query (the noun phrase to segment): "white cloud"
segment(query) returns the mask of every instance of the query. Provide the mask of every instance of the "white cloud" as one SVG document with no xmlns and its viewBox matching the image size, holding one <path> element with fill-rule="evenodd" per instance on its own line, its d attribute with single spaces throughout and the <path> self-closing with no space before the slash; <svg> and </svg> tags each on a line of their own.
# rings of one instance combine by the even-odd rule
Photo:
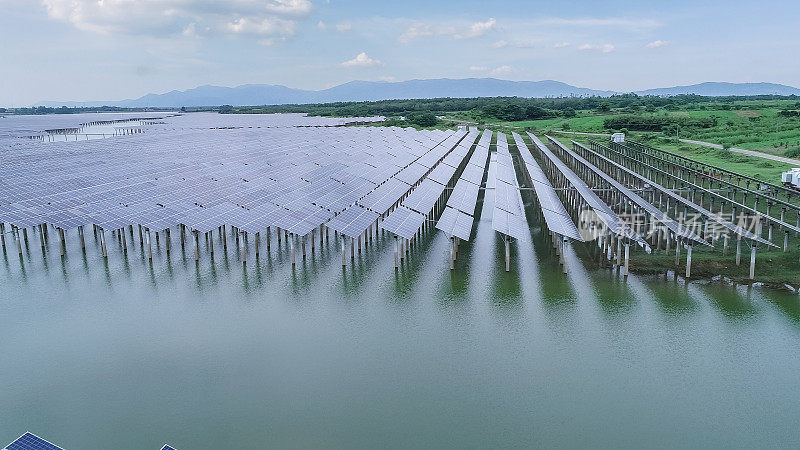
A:
<svg viewBox="0 0 800 450">
<path fill-rule="evenodd" d="M 557 43 L 552 47 L 557 48 L 565 48 L 570 46 L 570 43 L 568 42 L 560 42 L 562 43 Z"/>
<path fill-rule="evenodd" d="M 665 46 L 669 44 L 670 44 L 670 41 L 656 40 L 645 45 L 646 48 L 657 48 Z"/>
<path fill-rule="evenodd" d="M 396 77 L 392 76 L 382 76 L 378 77 L 379 82 L 380 81 L 391 82 L 397 81 Z"/>
<path fill-rule="evenodd" d="M 517 40 L 513 41 L 499 40 L 492 44 L 492 48 L 503 48 L 507 47 L 520 48 L 522 49 L 527 48 L 534 48 L 539 46 L 540 40 L 532 39 L 526 40 Z"/>
<path fill-rule="evenodd" d="M 263 40 L 280 41 L 293 34 L 296 20 L 309 14 L 313 8 L 310 0 L 230 0 L 223 2 L 200 0 L 41 0 L 49 18 L 68 23 L 81 30 L 109 35 L 139 35 L 165 37 L 182 34 L 192 36 L 220 34 L 251 35 Z"/>
<path fill-rule="evenodd" d="M 430 36 L 434 34 L 431 26 L 426 24 L 420 23 L 414 23 L 404 32 L 398 37 L 398 41 L 402 43 L 406 44 L 418 38 L 423 37 Z"/>
<path fill-rule="evenodd" d="M 362 67 L 381 66 L 385 64 L 379 60 L 370 58 L 365 52 L 360 52 L 355 58 L 341 63 L 341 66 L 346 67 Z"/>
<path fill-rule="evenodd" d="M 484 22 L 476 22 L 472 24 L 468 30 L 454 33 L 453 36 L 454 39 L 467 39 L 482 36 L 496 28 L 496 21 L 494 18 L 490 18 Z"/>
<path fill-rule="evenodd" d="M 490 69 L 488 67 L 482 66 L 470 66 L 469 69 L 470 71 L 477 72 L 482 72 L 487 71 Z"/>
<path fill-rule="evenodd" d="M 321 19 L 317 24 L 317 28 L 322 31 L 326 31 L 327 30 L 327 26 Z"/>
<path fill-rule="evenodd" d="M 512 72 L 513 72 L 513 68 L 511 66 L 507 65 L 502 65 L 492 70 L 489 74 L 493 76 L 506 75 Z"/>
<path fill-rule="evenodd" d="M 495 18 L 490 18 L 484 22 L 474 22 L 466 28 L 463 24 L 459 26 L 448 24 L 433 25 L 420 22 L 412 23 L 398 38 L 399 42 L 406 44 L 416 39 L 435 35 L 440 36 L 448 36 L 457 40 L 476 38 L 484 35 L 497 28 Z"/>
<path fill-rule="evenodd" d="M 614 45 L 610 44 L 597 45 L 593 44 L 584 44 L 580 46 L 579 45 L 578 49 L 584 51 L 598 51 L 604 53 L 610 53 L 615 49 Z"/>
<path fill-rule="evenodd" d="M 352 25 L 349 21 L 345 21 L 345 22 L 338 23 L 336 26 L 337 31 L 341 32 L 348 31 L 352 29 Z"/>
</svg>

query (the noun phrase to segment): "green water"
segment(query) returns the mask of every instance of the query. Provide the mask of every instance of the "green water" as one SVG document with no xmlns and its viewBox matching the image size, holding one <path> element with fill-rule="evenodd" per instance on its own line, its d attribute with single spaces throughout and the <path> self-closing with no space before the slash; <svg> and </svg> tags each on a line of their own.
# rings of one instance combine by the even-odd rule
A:
<svg viewBox="0 0 800 450">
<path fill-rule="evenodd" d="M 511 447 L 796 447 L 800 442 L 800 300 L 796 294 L 697 284 L 656 277 L 631 276 L 626 283 L 610 270 L 587 270 L 577 257 L 587 250 L 578 246 L 566 254 L 571 271 L 565 277 L 536 226 L 531 241 L 512 244 L 512 272 L 503 272 L 503 244 L 491 229 L 491 210 L 485 207 L 472 243 L 461 245 L 455 272 L 448 269 L 448 238 L 431 232 L 397 273 L 394 269 L 392 243 L 388 236 L 368 246 L 344 271 L 333 239 L 292 270 L 285 243 L 249 261 L 245 271 L 232 245 L 213 259 L 204 253 L 196 266 L 189 246 L 182 252 L 175 233 L 169 259 L 162 241 L 150 265 L 137 242 L 124 259 L 115 240 L 106 264 L 92 236 L 83 257 L 73 233 L 66 260 L 59 257 L 54 233 L 50 233 L 50 250 L 43 256 L 37 238 L 31 235 L 22 266 L 12 245 L 0 261 L 0 405 L 0 443 L 6 444 L 28 429 L 68 449 L 123 448 L 156 449 L 166 442 L 180 449 L 219 448 Z"/>
</svg>

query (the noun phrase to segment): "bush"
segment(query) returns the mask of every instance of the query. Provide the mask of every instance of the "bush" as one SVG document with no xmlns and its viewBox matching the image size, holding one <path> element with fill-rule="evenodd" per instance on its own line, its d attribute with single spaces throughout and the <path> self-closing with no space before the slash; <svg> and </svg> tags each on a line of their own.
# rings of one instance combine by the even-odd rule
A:
<svg viewBox="0 0 800 450">
<path fill-rule="evenodd" d="M 710 128 L 716 125 L 716 119 L 712 118 L 702 118 L 680 117 L 658 116 L 620 115 L 622 116 L 611 117 L 604 120 L 604 127 L 607 129 L 619 129 L 626 128 L 630 130 L 641 131 L 662 131 L 668 134 L 674 134 L 675 127 L 679 126 L 682 128 L 694 127 L 699 128 Z"/>
<path fill-rule="evenodd" d="M 438 119 L 433 113 L 429 112 L 421 112 L 417 113 L 412 113 L 407 116 L 407 120 L 412 124 L 422 127 L 429 127 L 434 126 L 438 123 Z"/>
<path fill-rule="evenodd" d="M 800 157 L 800 147 L 795 147 L 787 149 L 784 153 L 784 157 L 795 158 Z"/>
</svg>

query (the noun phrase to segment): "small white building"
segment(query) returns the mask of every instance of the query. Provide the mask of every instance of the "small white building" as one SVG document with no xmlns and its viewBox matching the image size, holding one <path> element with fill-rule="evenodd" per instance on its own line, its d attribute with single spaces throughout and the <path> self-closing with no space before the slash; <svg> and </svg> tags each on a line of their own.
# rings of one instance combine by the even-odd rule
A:
<svg viewBox="0 0 800 450">
<path fill-rule="evenodd" d="M 784 185 L 788 185 L 792 186 L 796 188 L 800 188 L 800 168 L 794 168 L 789 171 L 782 173 L 782 181 Z"/>
<path fill-rule="evenodd" d="M 625 134 L 623 133 L 613 133 L 611 137 L 612 142 L 619 143 L 624 143 L 625 141 Z"/>
</svg>

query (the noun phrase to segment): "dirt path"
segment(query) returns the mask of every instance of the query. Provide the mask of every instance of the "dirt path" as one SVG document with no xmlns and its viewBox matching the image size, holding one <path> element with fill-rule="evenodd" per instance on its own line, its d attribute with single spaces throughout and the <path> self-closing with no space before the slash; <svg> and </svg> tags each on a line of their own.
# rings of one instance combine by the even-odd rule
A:
<svg viewBox="0 0 800 450">
<path fill-rule="evenodd" d="M 772 160 L 800 167 L 800 160 L 794 159 L 773 155 L 751 150 L 733 148 L 729 148 L 730 151 L 750 156 Z M 680 139 L 681 142 L 693 144 L 718 149 L 723 149 L 722 145 L 707 142 L 685 139 Z"/>
</svg>

